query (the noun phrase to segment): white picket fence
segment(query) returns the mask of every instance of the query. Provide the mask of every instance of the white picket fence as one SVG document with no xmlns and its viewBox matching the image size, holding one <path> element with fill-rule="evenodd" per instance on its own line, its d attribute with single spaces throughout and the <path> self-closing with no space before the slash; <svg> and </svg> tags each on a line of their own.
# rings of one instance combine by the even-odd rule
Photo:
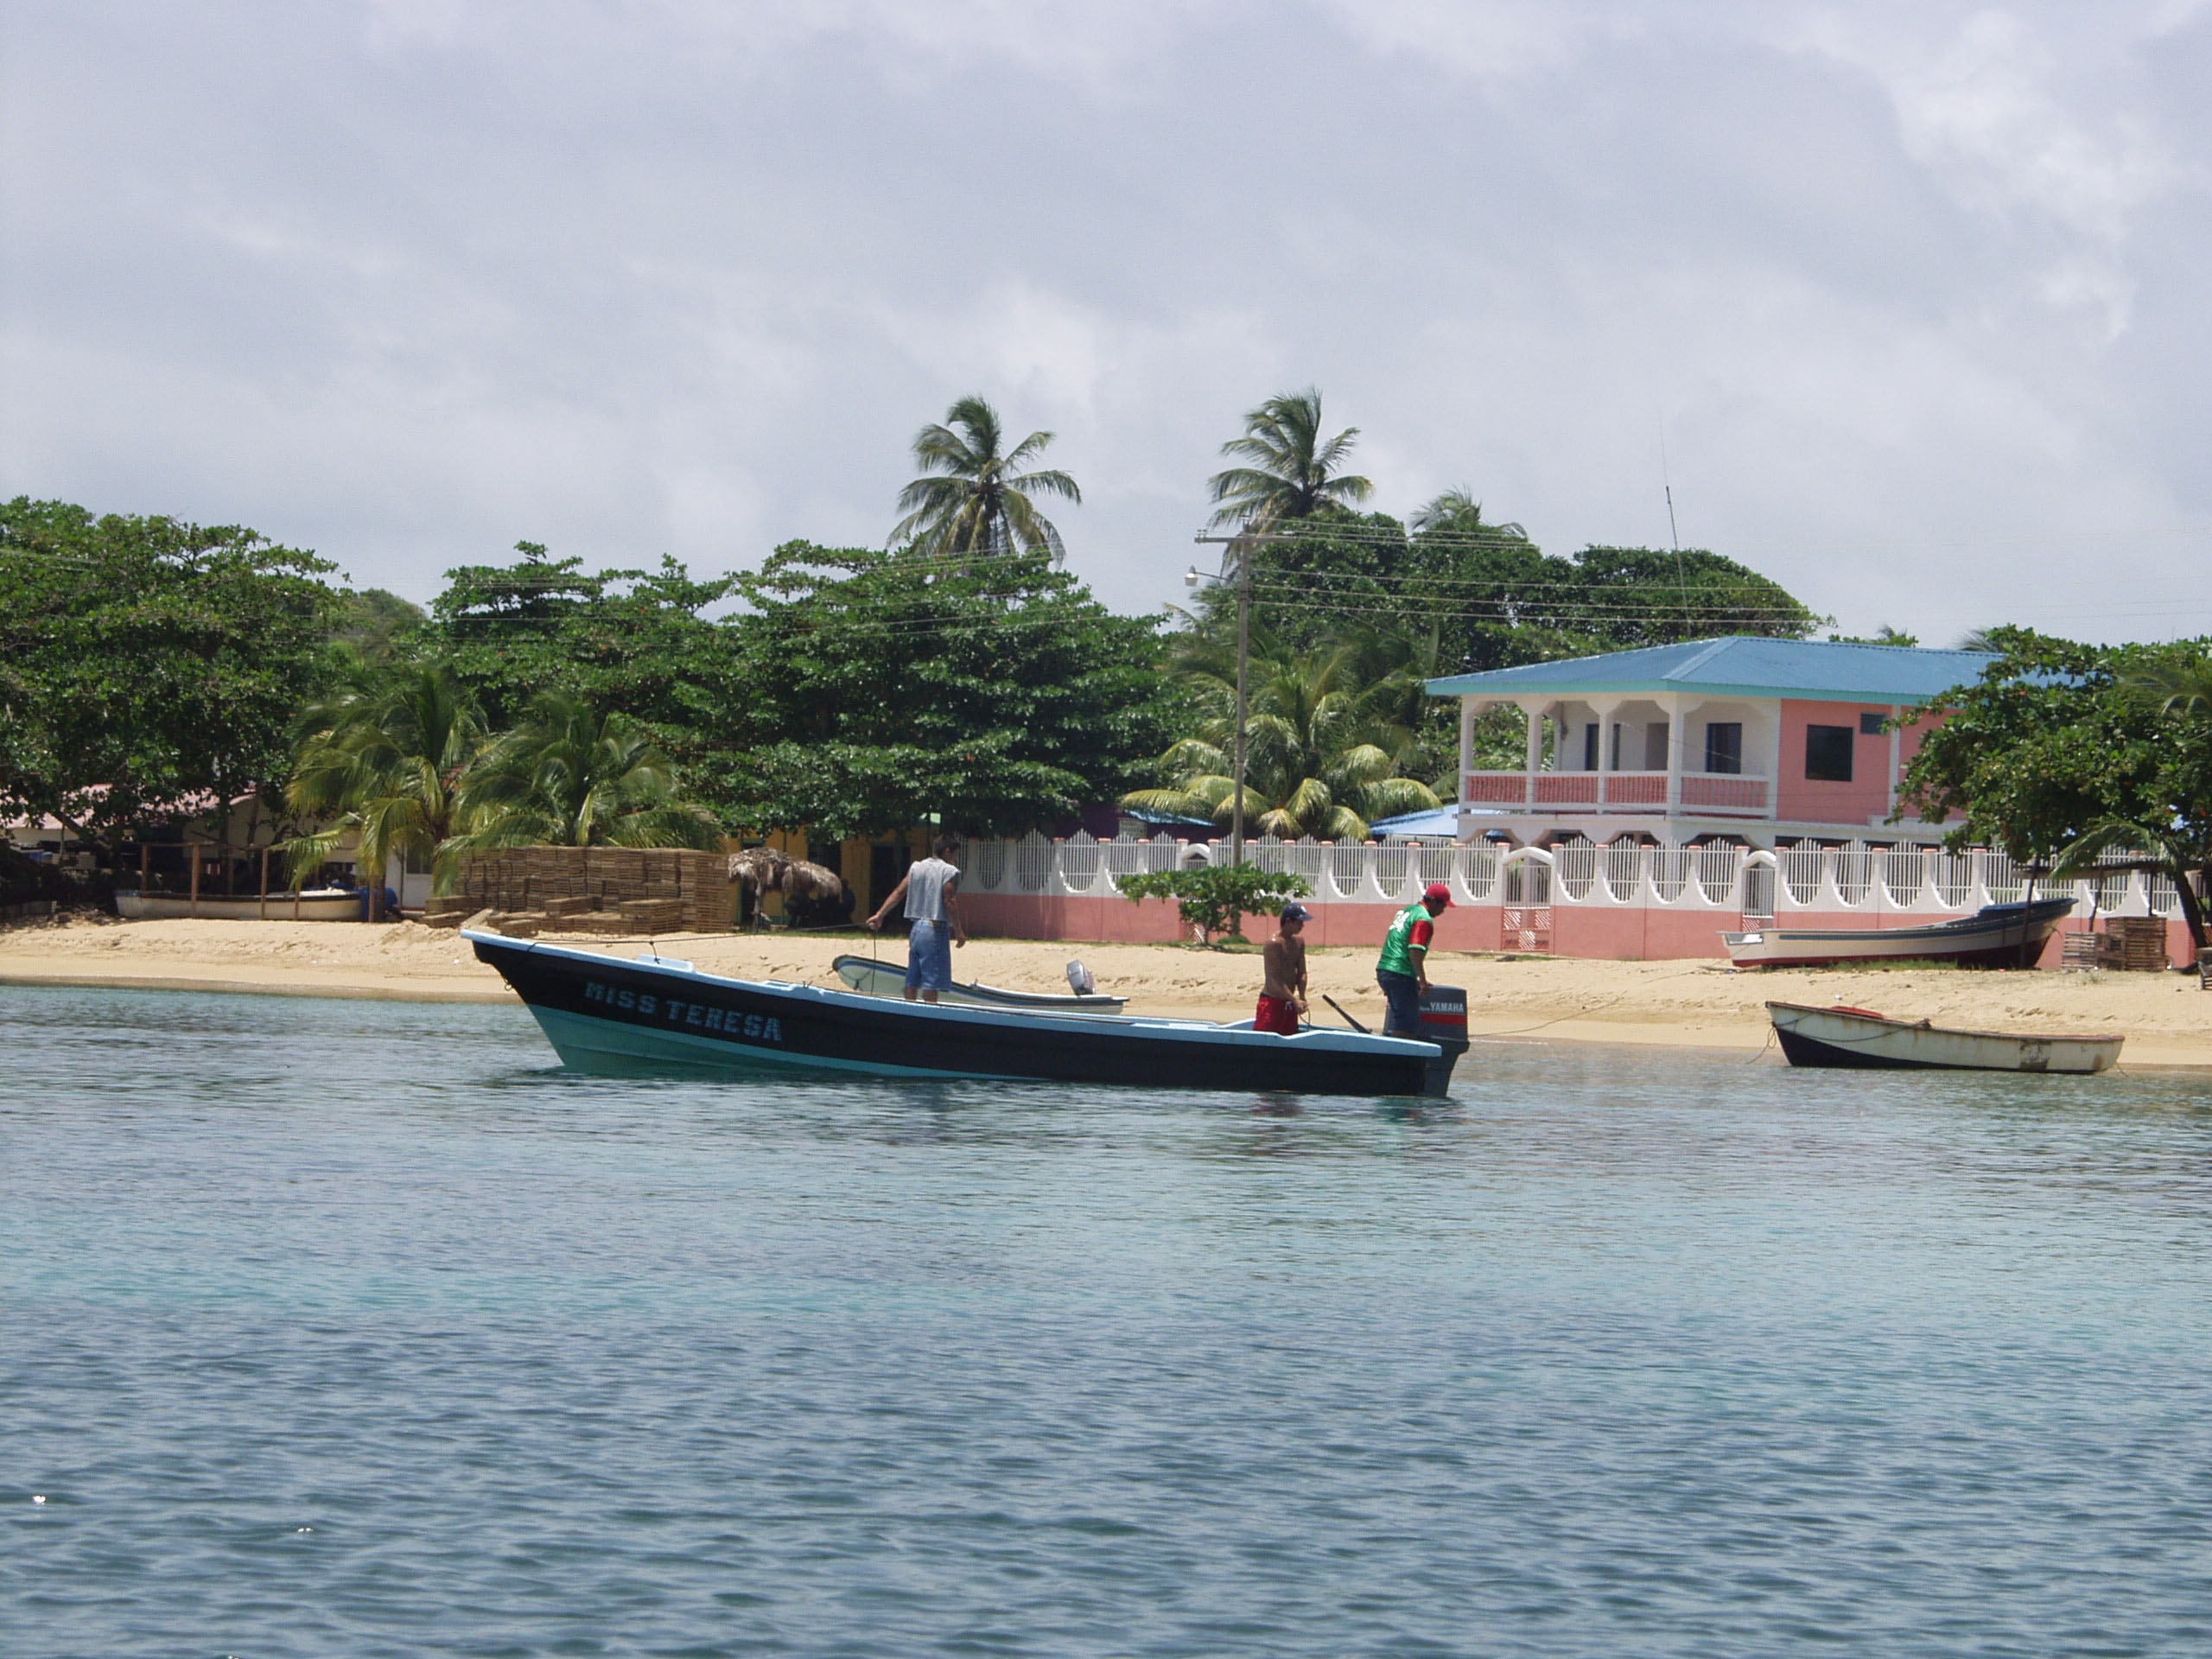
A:
<svg viewBox="0 0 2212 1659">
<path fill-rule="evenodd" d="M 1771 915 L 1844 910 L 1948 916 L 2024 898 L 2027 880 L 2005 855 L 1980 849 L 1954 855 L 1930 849 L 1795 846 L 1768 853 L 1726 844 L 1686 848 L 1571 842 L 1550 850 L 1444 842 L 1343 843 L 1262 837 L 1246 842 L 1247 859 L 1262 868 L 1305 876 L 1316 902 L 1396 905 L 1410 902 L 1433 880 L 1446 883 L 1457 905 L 1648 906 Z M 1017 840 L 969 840 L 961 855 L 966 892 L 1009 896 L 1116 897 L 1117 877 L 1228 859 L 1227 840 L 1181 843 L 1171 837 L 1052 840 L 1034 833 Z M 2180 905 L 2169 879 L 2117 869 L 2071 885 L 2078 915 L 2177 917 Z M 2054 896 L 2047 882 L 2037 883 L 2036 896 Z"/>
</svg>

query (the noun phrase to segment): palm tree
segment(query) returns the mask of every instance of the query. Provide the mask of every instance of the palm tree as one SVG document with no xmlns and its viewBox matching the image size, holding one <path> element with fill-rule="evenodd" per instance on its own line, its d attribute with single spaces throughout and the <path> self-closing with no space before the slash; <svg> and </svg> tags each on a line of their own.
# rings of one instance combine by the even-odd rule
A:
<svg viewBox="0 0 2212 1659">
<path fill-rule="evenodd" d="M 438 890 L 450 884 L 453 861 L 438 856 L 461 820 L 459 790 L 485 739 L 481 709 L 448 664 L 417 659 L 379 668 L 358 660 L 340 688 L 304 709 L 296 724 L 295 760 L 285 798 L 294 814 L 327 827 L 284 843 L 295 883 L 328 859 L 346 834 L 359 836 L 359 865 L 372 893 L 381 888 L 391 860 L 413 855 L 430 862 Z"/>
<path fill-rule="evenodd" d="M 493 741 L 461 782 L 458 801 L 468 823 L 449 845 L 457 853 L 518 845 L 617 845 L 627 847 L 719 849 L 724 838 L 721 828 L 706 811 L 678 798 L 674 771 L 649 735 L 620 714 L 598 714 L 582 700 L 558 691 L 541 695 L 524 725 Z"/>
<path fill-rule="evenodd" d="M 1488 525 L 1482 519 L 1482 506 L 1465 486 L 1460 486 L 1440 493 L 1413 513 L 1408 526 L 1416 536 L 1446 531 L 1460 535 L 1479 533 L 1486 539 L 1500 541 L 1527 541 L 1526 529 L 1516 521 Z"/>
<path fill-rule="evenodd" d="M 1370 819 L 1439 806 L 1438 796 L 1417 779 L 1400 775 L 1402 765 L 1418 748 L 1414 733 L 1389 716 L 1400 688 L 1392 681 L 1362 680 L 1363 646 L 1357 643 L 1302 655 L 1263 633 L 1254 655 L 1256 673 L 1247 722 L 1246 817 L 1258 832 L 1284 838 L 1365 839 Z M 1196 734 L 1173 745 L 1161 760 L 1175 781 L 1169 788 L 1134 791 L 1121 798 L 1123 807 L 1230 823 L 1236 798 L 1230 754 L 1234 741 L 1235 655 L 1231 647 L 1195 639 L 1185 648 L 1180 676 L 1215 710 Z"/>
<path fill-rule="evenodd" d="M 1221 453 L 1248 463 L 1217 473 L 1209 481 L 1211 499 L 1218 505 L 1211 523 L 1259 528 L 1280 519 L 1306 518 L 1324 507 L 1364 501 L 1374 493 L 1370 480 L 1338 471 L 1351 452 L 1359 429 L 1349 428 L 1325 441 L 1321 439 L 1321 393 L 1312 388 L 1274 397 L 1246 416 L 1246 435 L 1223 444 Z"/>
<path fill-rule="evenodd" d="M 981 396 L 969 396 L 951 405 L 945 423 L 925 426 L 913 442 L 913 454 L 927 474 L 907 484 L 897 503 L 907 515 L 892 531 L 891 543 L 907 542 L 916 551 L 932 555 L 1048 550 L 1055 560 L 1065 559 L 1065 548 L 1055 526 L 1034 508 L 1031 493 L 1052 493 L 1080 505 L 1080 490 L 1071 476 L 1058 470 L 1023 471 L 1055 438 L 1051 431 L 1033 431 L 1012 449 L 1001 454 L 1002 434 L 998 414 Z"/>
</svg>

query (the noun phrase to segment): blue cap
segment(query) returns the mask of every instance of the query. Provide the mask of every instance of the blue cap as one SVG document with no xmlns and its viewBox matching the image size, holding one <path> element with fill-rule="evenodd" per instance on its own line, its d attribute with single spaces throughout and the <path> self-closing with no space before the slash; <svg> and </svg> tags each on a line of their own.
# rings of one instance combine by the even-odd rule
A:
<svg viewBox="0 0 2212 1659">
<path fill-rule="evenodd" d="M 1283 921 L 1294 922 L 1303 922 L 1310 919 L 1311 912 L 1306 907 L 1294 899 L 1285 904 L 1280 916 Z"/>
</svg>

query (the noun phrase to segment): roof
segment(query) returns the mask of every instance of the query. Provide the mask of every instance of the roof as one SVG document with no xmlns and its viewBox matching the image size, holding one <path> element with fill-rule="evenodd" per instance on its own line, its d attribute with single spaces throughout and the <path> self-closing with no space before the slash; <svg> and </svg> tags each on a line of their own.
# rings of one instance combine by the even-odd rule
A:
<svg viewBox="0 0 2212 1659">
<path fill-rule="evenodd" d="M 1490 695 L 1504 700 L 1535 692 L 1555 696 L 1685 692 L 1750 697 L 1827 697 L 1873 703 L 1916 705 L 1954 686 L 1974 681 L 1994 657 L 1985 652 L 1738 636 L 1726 637 L 1433 679 L 1427 686 L 1432 695 Z"/>
</svg>

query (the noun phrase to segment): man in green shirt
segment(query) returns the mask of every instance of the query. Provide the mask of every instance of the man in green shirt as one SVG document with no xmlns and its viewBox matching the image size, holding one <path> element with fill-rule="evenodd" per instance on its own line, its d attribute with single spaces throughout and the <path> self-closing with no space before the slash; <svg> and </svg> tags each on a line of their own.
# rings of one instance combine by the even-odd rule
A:
<svg viewBox="0 0 2212 1659">
<path fill-rule="evenodd" d="M 1402 910 L 1387 932 L 1376 976 L 1385 997 L 1387 1010 L 1382 1035 L 1420 1038 L 1420 1006 L 1429 988 L 1426 972 L 1426 957 L 1433 936 L 1433 921 L 1450 903 L 1449 890 L 1443 882 L 1429 883 L 1421 900 Z"/>
</svg>

